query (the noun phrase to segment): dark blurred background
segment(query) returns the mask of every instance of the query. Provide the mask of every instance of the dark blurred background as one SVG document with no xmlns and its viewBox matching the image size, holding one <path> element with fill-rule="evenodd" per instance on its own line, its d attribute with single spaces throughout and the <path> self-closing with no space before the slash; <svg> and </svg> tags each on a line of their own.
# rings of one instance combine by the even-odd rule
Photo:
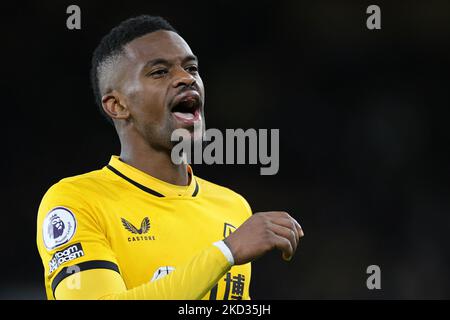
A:
<svg viewBox="0 0 450 320">
<path fill-rule="evenodd" d="M 129 1 L 124 2 L 98 1 L 46 1 L 2 3 L 2 105 L 4 146 L 2 154 L 2 210 L 0 299 L 45 299 L 42 265 L 35 245 L 37 208 L 45 191 L 62 178 L 101 168 L 112 155 L 120 152 L 115 130 L 97 112 L 89 82 L 90 56 L 101 37 L 122 20 L 142 13 L 165 16 L 187 41 L 200 59 L 200 71 L 206 86 L 206 126 L 217 128 L 280 128 L 280 170 L 276 176 L 259 176 L 259 166 L 223 165 L 193 167 L 197 175 L 233 189 L 247 198 L 254 211 L 287 210 L 302 223 L 306 235 L 293 262 L 285 263 L 276 251 L 254 262 L 251 295 L 253 299 L 363 299 L 450 298 L 450 149 L 449 69 L 450 63 L 450 3 L 446 1 L 296 1 L 211 1 L 207 2 Z M 380 5 L 382 29 L 371 31 L 366 28 L 366 7 L 371 4 Z M 66 8 L 73 3 L 81 7 L 81 30 L 68 30 Z M 373 263 L 381 267 L 381 290 L 368 290 L 366 268 Z"/>
</svg>

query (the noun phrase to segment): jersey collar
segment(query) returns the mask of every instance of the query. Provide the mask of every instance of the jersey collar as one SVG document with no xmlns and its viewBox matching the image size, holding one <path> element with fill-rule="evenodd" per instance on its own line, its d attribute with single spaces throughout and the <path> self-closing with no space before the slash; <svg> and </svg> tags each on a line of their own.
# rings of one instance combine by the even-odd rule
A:
<svg viewBox="0 0 450 320">
<path fill-rule="evenodd" d="M 113 155 L 105 169 L 138 188 L 154 196 L 163 198 L 164 197 L 175 197 L 179 198 L 186 197 L 190 198 L 192 197 L 196 197 L 199 191 L 199 186 L 197 180 L 194 175 L 191 166 L 188 165 L 188 172 L 191 176 L 191 180 L 189 186 L 181 186 L 168 183 L 145 173 L 136 168 L 131 166 L 120 160 L 118 156 Z"/>
</svg>

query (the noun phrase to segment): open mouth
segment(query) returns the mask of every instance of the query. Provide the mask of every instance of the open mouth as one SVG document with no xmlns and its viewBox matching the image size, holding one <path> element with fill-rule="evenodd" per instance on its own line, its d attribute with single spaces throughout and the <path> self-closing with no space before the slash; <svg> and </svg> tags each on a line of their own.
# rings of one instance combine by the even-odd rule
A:
<svg viewBox="0 0 450 320">
<path fill-rule="evenodd" d="M 200 100 L 199 96 L 197 92 L 187 92 L 182 94 L 174 101 L 174 105 L 171 110 L 172 114 L 179 120 L 187 123 L 191 123 L 200 119 Z"/>
</svg>

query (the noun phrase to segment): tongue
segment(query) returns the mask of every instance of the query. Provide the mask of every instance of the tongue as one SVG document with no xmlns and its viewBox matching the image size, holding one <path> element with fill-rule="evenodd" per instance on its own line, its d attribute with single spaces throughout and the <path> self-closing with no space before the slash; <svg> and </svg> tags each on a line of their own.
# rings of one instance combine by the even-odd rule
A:
<svg viewBox="0 0 450 320">
<path fill-rule="evenodd" d="M 174 116 L 175 115 L 180 118 L 187 119 L 185 120 L 190 120 L 194 119 L 194 115 L 191 113 L 174 112 Z"/>
</svg>

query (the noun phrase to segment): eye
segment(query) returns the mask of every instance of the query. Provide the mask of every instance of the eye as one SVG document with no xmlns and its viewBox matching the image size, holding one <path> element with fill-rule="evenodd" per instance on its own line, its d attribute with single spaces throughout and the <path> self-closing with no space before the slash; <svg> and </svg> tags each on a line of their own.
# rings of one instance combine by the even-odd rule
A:
<svg viewBox="0 0 450 320">
<path fill-rule="evenodd" d="M 194 74 L 198 73 L 198 66 L 194 65 L 191 65 L 187 67 L 186 66 L 185 70 L 192 74 Z"/>
<path fill-rule="evenodd" d="M 167 69 L 156 69 L 158 70 L 151 71 L 151 72 L 146 75 L 149 76 L 156 78 L 159 78 L 163 76 L 168 73 Z"/>
</svg>

